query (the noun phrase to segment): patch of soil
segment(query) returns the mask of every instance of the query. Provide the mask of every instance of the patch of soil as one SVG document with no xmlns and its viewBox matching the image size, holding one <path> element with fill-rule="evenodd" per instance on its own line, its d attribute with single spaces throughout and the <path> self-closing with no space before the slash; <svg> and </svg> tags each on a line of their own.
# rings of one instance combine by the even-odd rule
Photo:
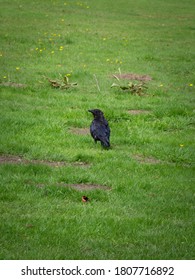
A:
<svg viewBox="0 0 195 280">
<path fill-rule="evenodd" d="M 191 167 L 192 166 L 191 164 L 186 162 L 178 163 L 166 161 L 161 160 L 151 157 L 145 157 L 142 155 L 136 154 L 138 155 L 132 155 L 132 158 L 141 163 L 148 164 L 162 164 L 171 165 L 171 166 L 176 164 L 179 165 L 187 167 Z"/>
<path fill-rule="evenodd" d="M 89 128 L 71 128 L 70 131 L 74 134 L 81 135 L 85 135 L 89 134 Z"/>
<path fill-rule="evenodd" d="M 111 190 L 111 188 L 110 187 L 94 184 L 82 184 L 84 183 L 78 184 L 72 184 L 60 183 L 56 183 L 55 186 L 58 187 L 62 187 L 71 188 L 75 189 L 79 191 L 92 190 L 96 189 L 107 190 Z M 36 187 L 41 188 L 47 187 L 46 186 L 46 184 L 44 184 L 40 183 L 42 184 L 37 184 Z"/>
<path fill-rule="evenodd" d="M 145 157 L 142 155 L 133 155 L 132 157 L 136 160 L 141 163 L 152 164 L 158 164 L 162 163 L 161 161 L 155 158 L 151 157 Z"/>
<path fill-rule="evenodd" d="M 13 164 L 40 164 L 49 166 L 54 167 L 58 167 L 65 166 L 69 165 L 80 166 L 88 167 L 89 165 L 88 163 L 82 162 L 78 161 L 80 162 L 69 163 L 61 161 L 57 161 L 39 160 L 28 160 L 18 156 L 6 155 L 0 155 L 0 164 L 6 164 L 4 163 Z"/>
<path fill-rule="evenodd" d="M 104 190 L 111 190 L 111 188 L 106 186 L 99 185 L 93 184 L 86 184 L 80 183 L 82 184 L 59 184 L 62 186 L 66 187 L 70 187 L 80 191 L 87 190 L 101 189 Z"/>
<path fill-rule="evenodd" d="M 152 113 L 150 111 L 146 110 L 128 110 L 128 113 L 132 115 L 146 114 Z"/>
<path fill-rule="evenodd" d="M 25 88 L 27 85 L 19 83 L 11 82 L 3 82 L 5 83 L 0 83 L 0 85 L 7 87 L 21 88 Z"/>
<path fill-rule="evenodd" d="M 123 74 L 115 74 L 113 75 L 119 79 L 133 80 L 144 81 L 149 81 L 153 79 L 148 75 L 142 75 L 131 73 L 125 73 Z"/>
</svg>

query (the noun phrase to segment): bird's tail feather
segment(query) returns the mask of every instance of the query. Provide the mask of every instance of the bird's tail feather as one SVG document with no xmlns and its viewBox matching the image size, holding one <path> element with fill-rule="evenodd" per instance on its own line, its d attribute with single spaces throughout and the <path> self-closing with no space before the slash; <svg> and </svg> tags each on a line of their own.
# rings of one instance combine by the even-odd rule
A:
<svg viewBox="0 0 195 280">
<path fill-rule="evenodd" d="M 102 147 L 107 148 L 111 147 L 110 146 L 110 144 L 109 140 L 106 140 L 101 142 Z"/>
</svg>

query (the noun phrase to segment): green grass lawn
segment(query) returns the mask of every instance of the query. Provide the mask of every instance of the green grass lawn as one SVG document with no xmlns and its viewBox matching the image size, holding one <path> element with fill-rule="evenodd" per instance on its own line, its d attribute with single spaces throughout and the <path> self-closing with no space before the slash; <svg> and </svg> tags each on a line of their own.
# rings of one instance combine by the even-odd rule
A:
<svg viewBox="0 0 195 280">
<path fill-rule="evenodd" d="M 65 1 L 57 0 L 39 1 L 8 0 L 1 1 L 0 74 L 0 192 L 0 259 L 174 259 L 195 259 L 194 236 L 194 164 L 195 160 L 194 107 L 195 69 L 194 65 L 195 33 L 195 6 L 193 0 L 183 1 L 170 0 L 162 1 L 143 0 L 133 1 L 123 0 L 111 2 L 107 0 L 76 1 L 72 0 Z M 89 133 L 89 126 L 93 118 L 87 109 L 101 108 L 111 127 L 111 150 L 104 150 L 99 143 L 95 145 Z M 149 75 L 152 79 L 146 82 L 147 90 L 142 96 L 110 86 L 117 81 L 112 74 L 126 74 Z M 53 89 L 48 80 L 57 80 L 67 74 L 70 83 L 76 82 L 77 86 L 66 89 Z M 90 203 L 82 203 L 81 198 L 83 194 L 90 198 Z M 129 81 L 121 79 L 120 84 L 127 85 Z M 141 83 L 134 79 L 135 84 Z"/>
</svg>

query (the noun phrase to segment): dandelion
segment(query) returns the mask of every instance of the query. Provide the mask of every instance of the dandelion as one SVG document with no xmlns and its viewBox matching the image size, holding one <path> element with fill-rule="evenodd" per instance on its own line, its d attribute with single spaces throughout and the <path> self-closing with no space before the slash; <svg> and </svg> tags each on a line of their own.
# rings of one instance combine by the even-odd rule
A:
<svg viewBox="0 0 195 280">
<path fill-rule="evenodd" d="M 72 75 L 69 73 L 65 75 L 68 77 L 70 77 Z"/>
<path fill-rule="evenodd" d="M 54 51 L 51 51 L 51 54 L 54 54 Z"/>
<path fill-rule="evenodd" d="M 103 40 L 104 41 L 107 39 L 104 37 Z"/>
<path fill-rule="evenodd" d="M 194 85 L 192 83 L 188 85 L 191 87 Z"/>
<path fill-rule="evenodd" d="M 184 147 L 184 144 L 180 144 L 180 147 Z"/>
<path fill-rule="evenodd" d="M 16 67 L 17 72 L 19 69 L 20 71 L 20 67 Z"/>
<path fill-rule="evenodd" d="M 61 19 L 62 22 L 64 22 L 64 19 Z"/>
<path fill-rule="evenodd" d="M 3 76 L 4 79 L 8 78 L 6 77 L 8 76 Z"/>
<path fill-rule="evenodd" d="M 160 87 L 163 87 L 163 84 L 160 84 Z"/>
<path fill-rule="evenodd" d="M 44 50 L 40 49 L 40 53 L 41 52 Z"/>
<path fill-rule="evenodd" d="M 59 50 L 61 51 L 65 48 L 63 46 L 60 46 Z"/>
<path fill-rule="evenodd" d="M 38 51 L 38 48 L 34 49 L 37 51 Z"/>
<path fill-rule="evenodd" d="M 108 62 L 111 60 L 109 58 L 105 60 Z"/>
</svg>

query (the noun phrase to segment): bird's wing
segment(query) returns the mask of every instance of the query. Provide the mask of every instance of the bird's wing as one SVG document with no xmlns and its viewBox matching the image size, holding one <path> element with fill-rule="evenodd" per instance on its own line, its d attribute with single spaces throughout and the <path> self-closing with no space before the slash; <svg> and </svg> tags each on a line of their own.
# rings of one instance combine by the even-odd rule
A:
<svg viewBox="0 0 195 280">
<path fill-rule="evenodd" d="M 91 125 L 90 130 L 92 137 L 97 141 L 102 141 L 100 142 L 105 143 L 105 146 L 109 145 L 110 129 L 107 122 L 103 123 L 99 121 L 96 121 L 94 120 Z"/>
</svg>

